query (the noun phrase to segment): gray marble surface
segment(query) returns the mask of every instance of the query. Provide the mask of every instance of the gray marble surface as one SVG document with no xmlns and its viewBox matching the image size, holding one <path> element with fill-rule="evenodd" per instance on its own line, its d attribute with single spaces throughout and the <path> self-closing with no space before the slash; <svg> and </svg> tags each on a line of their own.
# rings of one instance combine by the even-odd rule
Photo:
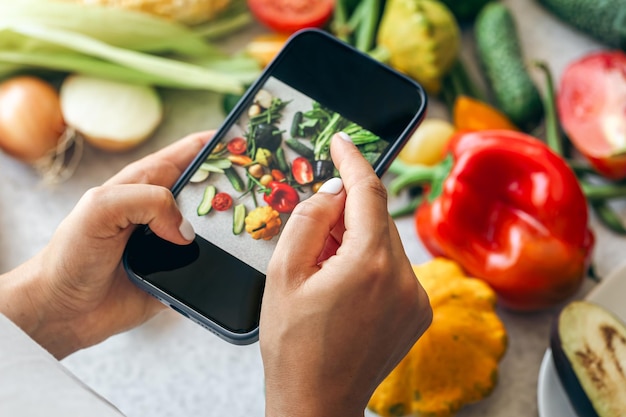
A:
<svg viewBox="0 0 626 417">
<path fill-rule="evenodd" d="M 264 414 L 263 375 L 258 344 L 244 347 L 230 346 L 200 327 L 168 310 L 137 329 L 111 338 L 99 345 L 76 353 L 63 361 L 67 367 L 131 417 L 202 416 L 258 416 Z M 164 93 L 166 120 L 152 139 L 141 147 L 125 154 L 110 154 L 87 147 L 80 165 L 74 176 L 65 183 L 52 187 L 42 186 L 37 175 L 28 167 L 0 154 L 0 271 L 6 271 L 33 255 L 46 244 L 58 224 L 87 189 L 101 183 L 129 162 L 155 150 L 190 132 L 217 127 L 221 120 L 218 97 L 208 93 L 168 91 Z M 480 416 L 537 417 L 537 377 L 541 361 L 548 343 L 549 323 L 555 311 L 551 310 L 532 314 L 518 314 L 500 311 L 510 335 L 510 347 L 501 364 L 500 380 L 496 389 L 488 399 L 467 407 L 459 413 L 460 417 Z M 548 60 L 557 78 L 568 61 L 600 46 L 555 20 L 532 0 L 507 0 L 518 20 L 524 50 L 528 58 Z M 592 219 L 597 241 L 594 262 L 598 275 L 603 276 L 624 262 L 626 240 L 605 230 Z M 408 257 L 416 264 L 430 258 L 416 238 L 411 217 L 397 220 Z M 254 29 L 230 41 L 226 47 L 235 48 L 241 45 L 249 34 L 259 30 Z M 429 111 L 430 116 L 443 115 L 443 109 L 433 101 Z M 589 279 L 579 297 L 594 284 Z M 467 43 L 464 53 L 471 54 L 471 44 Z M 403 203 L 398 199 L 390 201 L 391 205 Z"/>
</svg>

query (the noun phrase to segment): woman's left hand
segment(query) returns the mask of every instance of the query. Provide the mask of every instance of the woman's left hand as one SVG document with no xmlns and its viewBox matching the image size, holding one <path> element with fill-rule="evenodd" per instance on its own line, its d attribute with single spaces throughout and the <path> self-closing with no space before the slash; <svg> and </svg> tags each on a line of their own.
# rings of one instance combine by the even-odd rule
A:
<svg viewBox="0 0 626 417">
<path fill-rule="evenodd" d="M 204 132 L 191 135 L 157 152 L 129 165 L 104 184 L 87 191 L 72 211 L 59 226 L 48 245 L 33 258 L 12 271 L 0 276 L 0 311 L 59 359 L 77 350 L 97 343 L 115 334 L 143 323 L 163 308 L 159 302 L 133 285 L 128 278 L 121 261 L 125 246 L 136 225 L 147 224 L 159 236 L 174 243 L 187 244 L 194 238 L 193 228 L 181 215 L 170 189 L 211 136 L 213 132 Z"/>
</svg>

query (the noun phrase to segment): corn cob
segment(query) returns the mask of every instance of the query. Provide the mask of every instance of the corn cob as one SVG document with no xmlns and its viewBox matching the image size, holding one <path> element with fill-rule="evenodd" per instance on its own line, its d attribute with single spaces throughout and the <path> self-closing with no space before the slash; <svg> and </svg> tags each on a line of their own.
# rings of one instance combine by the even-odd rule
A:
<svg viewBox="0 0 626 417">
<path fill-rule="evenodd" d="M 116 7 L 147 13 L 185 24 L 190 25 L 202 23 L 209 21 L 222 11 L 230 4 L 230 0 L 64 0 L 69 2 Z"/>
</svg>

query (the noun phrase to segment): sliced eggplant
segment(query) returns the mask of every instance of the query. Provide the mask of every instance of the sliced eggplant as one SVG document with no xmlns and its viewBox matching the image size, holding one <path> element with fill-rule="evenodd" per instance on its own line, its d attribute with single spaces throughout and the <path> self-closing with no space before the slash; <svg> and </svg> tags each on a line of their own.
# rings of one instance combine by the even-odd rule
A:
<svg viewBox="0 0 626 417">
<path fill-rule="evenodd" d="M 580 417 L 607 417 L 626 416 L 626 325 L 605 308 L 587 301 L 574 301 L 565 306 L 555 321 L 551 333 L 551 347 L 556 370 L 572 405 Z"/>
</svg>

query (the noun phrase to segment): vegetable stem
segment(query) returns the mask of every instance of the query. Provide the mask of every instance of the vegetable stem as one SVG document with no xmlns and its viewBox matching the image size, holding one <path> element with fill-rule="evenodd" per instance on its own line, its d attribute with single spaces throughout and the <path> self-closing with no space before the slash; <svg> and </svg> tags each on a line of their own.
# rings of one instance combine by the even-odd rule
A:
<svg viewBox="0 0 626 417">
<path fill-rule="evenodd" d="M 407 166 L 406 169 L 390 182 L 389 190 L 392 195 L 398 195 L 400 191 L 408 187 L 425 184 L 432 183 L 436 176 L 436 167 L 432 167 L 424 165 L 413 165 L 411 166 Z"/>
<path fill-rule="evenodd" d="M 602 184 L 594 184 L 584 181 L 580 181 L 581 187 L 586 197 L 591 203 L 606 200 L 626 197 L 626 185 Z"/>
<path fill-rule="evenodd" d="M 196 35 L 205 40 L 213 40 L 218 39 L 235 32 L 253 22 L 253 18 L 245 0 L 233 0 L 226 10 L 223 11 L 214 18 L 207 22 L 192 26 L 191 29 Z"/>
<path fill-rule="evenodd" d="M 319 135 L 315 142 L 314 151 L 316 159 L 328 159 L 326 154 L 329 148 L 331 139 L 333 134 L 338 131 L 336 127 L 341 118 L 340 114 L 334 113 L 328 123 Z"/>
<path fill-rule="evenodd" d="M 489 103 L 485 93 L 477 87 L 475 81 L 471 78 L 461 57 L 459 57 L 448 73 L 444 77 L 442 81 L 442 87 L 441 96 L 451 114 L 455 102 L 457 97 L 463 95 L 471 97 L 481 101 L 485 103 Z"/>
<path fill-rule="evenodd" d="M 405 216 L 413 214 L 419 206 L 423 200 L 423 195 L 418 195 L 410 200 L 406 205 L 390 212 L 390 216 L 394 219 Z"/>
<path fill-rule="evenodd" d="M 381 45 L 377 45 L 375 48 L 367 52 L 368 55 L 372 58 L 378 61 L 383 63 L 387 63 L 389 60 L 391 55 L 389 50 Z"/>
<path fill-rule="evenodd" d="M 241 29 L 249 24 L 253 21 L 251 14 L 248 12 L 243 12 L 234 16 L 213 21 L 208 24 L 196 26 L 192 28 L 196 35 L 199 37 L 210 40 L 214 40 L 222 38 Z"/>
<path fill-rule="evenodd" d="M 556 153 L 561 156 L 564 156 L 563 145 L 563 140 L 560 131 L 556 109 L 554 86 L 552 74 L 547 64 L 542 61 L 537 61 L 533 64 L 544 73 L 546 85 L 546 92 L 543 98 L 545 113 L 545 119 L 546 141 L 549 147 Z"/>
<path fill-rule="evenodd" d="M 345 42 L 348 42 L 352 30 L 348 25 L 348 20 L 347 16 L 348 12 L 347 7 L 344 0 L 338 0 L 336 3 L 333 16 L 333 20 L 331 26 L 333 32 L 336 37 Z"/>
<path fill-rule="evenodd" d="M 440 195 L 443 189 L 443 184 L 451 171 L 454 161 L 453 155 L 449 155 L 437 165 L 432 166 L 420 165 L 396 165 L 395 170 L 402 170 L 396 178 L 389 183 L 389 191 L 391 195 L 398 195 L 403 188 L 426 184 L 430 185 L 430 190 L 428 194 L 428 200 L 432 201 Z"/>
<path fill-rule="evenodd" d="M 609 206 L 607 201 L 595 201 L 591 203 L 591 206 L 600 221 L 608 228 L 616 233 L 623 235 L 626 235 L 626 228 L 623 223 L 621 219 L 613 209 Z"/>
<path fill-rule="evenodd" d="M 380 0 L 363 0 L 362 3 L 365 10 L 363 20 L 359 26 L 356 34 L 355 47 L 361 51 L 366 52 L 371 49 L 374 44 L 379 18 L 380 4 Z"/>
<path fill-rule="evenodd" d="M 571 159 L 567 161 L 570 167 L 575 173 L 579 177 L 587 175 L 599 175 L 596 171 L 586 163 L 581 162 L 576 160 L 571 160 Z"/>
<path fill-rule="evenodd" d="M 347 25 L 350 30 L 351 36 L 359 26 L 364 18 L 366 11 L 366 6 L 367 6 L 366 2 L 359 2 L 359 3 L 354 10 L 352 14 L 348 20 Z"/>
</svg>

